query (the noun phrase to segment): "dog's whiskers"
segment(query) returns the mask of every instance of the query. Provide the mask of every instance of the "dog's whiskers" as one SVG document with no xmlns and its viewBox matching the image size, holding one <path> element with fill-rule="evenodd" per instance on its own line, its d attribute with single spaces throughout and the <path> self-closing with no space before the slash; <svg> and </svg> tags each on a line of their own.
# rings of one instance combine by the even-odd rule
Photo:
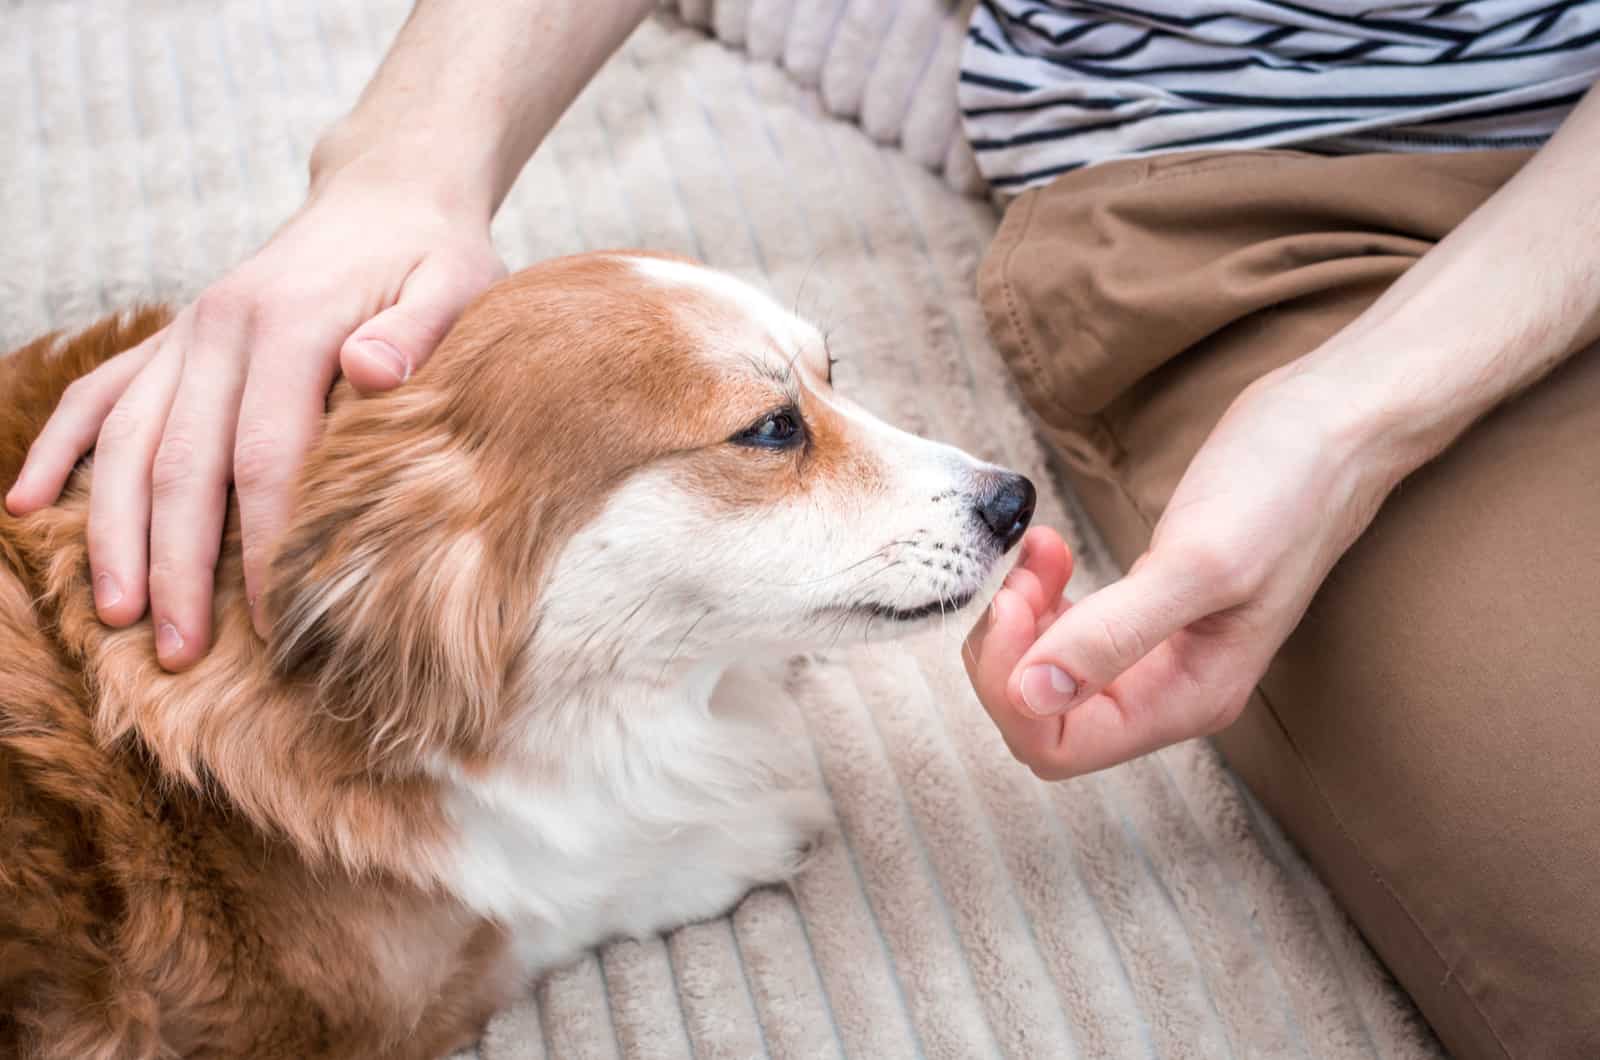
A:
<svg viewBox="0 0 1600 1060">
<path fill-rule="evenodd" d="M 764 579 L 756 583 L 771 588 L 798 588 L 818 584 L 846 574 L 878 558 L 882 558 L 883 554 L 891 549 L 913 543 L 913 538 L 901 538 L 886 543 L 863 558 L 828 574 L 815 578 L 792 582 L 778 582 Z"/>
<path fill-rule="evenodd" d="M 902 589 L 900 593 L 889 607 L 889 610 L 898 610 L 907 593 L 911 590 L 912 586 L 909 581 Z M 863 630 L 863 645 L 870 643 L 869 638 L 872 622 L 878 617 L 880 612 L 875 611 L 870 616 Z"/>
<path fill-rule="evenodd" d="M 890 559 L 882 566 L 859 578 L 844 589 L 840 596 L 847 600 L 872 580 L 897 567 L 904 565 L 904 561 L 899 559 Z"/>
<path fill-rule="evenodd" d="M 863 586 L 868 582 L 894 568 L 903 564 L 903 560 L 895 559 L 890 561 L 883 566 L 859 579 L 849 587 L 844 595 L 848 595 Z M 855 611 L 847 607 L 842 610 L 840 618 L 836 625 L 827 650 L 832 651 L 848 625 L 849 621 L 855 616 Z"/>
</svg>

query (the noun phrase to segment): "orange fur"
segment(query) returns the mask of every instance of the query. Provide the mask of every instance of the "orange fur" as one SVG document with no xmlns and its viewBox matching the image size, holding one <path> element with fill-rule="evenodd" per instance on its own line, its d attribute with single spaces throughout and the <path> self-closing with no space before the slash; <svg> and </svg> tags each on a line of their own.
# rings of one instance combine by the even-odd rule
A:
<svg viewBox="0 0 1600 1060">
<path fill-rule="evenodd" d="M 266 678 L 265 656 L 244 621 L 235 532 L 219 579 L 220 631 L 217 651 L 190 675 L 165 675 L 155 666 L 147 627 L 113 633 L 95 621 L 89 597 L 84 536 L 86 475 L 81 473 L 60 506 L 24 520 L 0 513 L 0 849 L 0 1055 L 78 1058 L 197 1056 L 433 1056 L 467 1040 L 498 1001 L 499 931 L 413 882 L 397 863 L 438 825 L 414 784 L 355 786 L 360 760 L 345 743 L 308 738 L 315 727 L 289 690 Z M 106 320 L 68 341 L 50 335 L 0 362 L 0 479 L 13 479 L 30 442 L 71 380 L 161 327 L 167 315 L 154 309 Z M 378 950 L 377 940 L 415 950 L 406 963 Z M 325 809 L 340 823 L 325 831 L 309 823 Z M 346 846 L 319 860 L 307 855 L 336 845 L 342 827 Z M 396 981 L 393 968 L 404 964 L 412 981 Z"/>
</svg>

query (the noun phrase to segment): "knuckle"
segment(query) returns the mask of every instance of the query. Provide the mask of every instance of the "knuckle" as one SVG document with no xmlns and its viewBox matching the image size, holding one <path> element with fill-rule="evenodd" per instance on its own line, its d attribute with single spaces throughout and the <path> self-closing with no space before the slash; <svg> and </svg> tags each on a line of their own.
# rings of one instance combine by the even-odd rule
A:
<svg viewBox="0 0 1600 1060">
<path fill-rule="evenodd" d="M 1213 672 L 1209 678 L 1203 676 L 1190 666 L 1183 666 L 1175 675 L 1174 697 L 1179 702 L 1193 705 L 1172 718 L 1166 734 L 1170 742 L 1197 736 L 1209 736 L 1229 726 L 1242 712 L 1254 683 L 1239 674 L 1237 666 L 1228 666 L 1220 678 Z"/>
<path fill-rule="evenodd" d="M 189 549 L 186 543 L 172 542 L 175 551 L 160 549 L 152 553 L 147 575 L 152 594 L 177 604 L 193 604 L 210 583 L 217 564 L 208 558 L 208 551 L 202 548 Z"/>
<path fill-rule="evenodd" d="M 453 314 L 458 312 L 489 287 L 505 277 L 505 269 L 497 260 L 483 261 L 469 261 L 464 262 L 452 271 L 435 290 L 435 310 L 444 309 Z"/>
<path fill-rule="evenodd" d="M 1148 653 L 1149 647 L 1146 636 L 1133 624 L 1114 616 L 1103 615 L 1098 617 L 1095 624 L 1099 642 L 1104 645 L 1111 659 L 1119 663 L 1126 664 L 1144 657 Z"/>
<path fill-rule="evenodd" d="M 1040 780 L 1051 781 L 1062 779 L 1070 773 L 1062 767 L 1059 749 L 1048 739 L 1036 733 L 1016 733 L 1014 739 L 1009 737 L 1005 741 L 1014 758 Z"/>
<path fill-rule="evenodd" d="M 1229 727 L 1243 714 L 1255 686 L 1255 681 L 1246 679 L 1233 682 L 1223 687 L 1216 698 L 1213 712 L 1206 735 L 1213 734 Z"/>
<path fill-rule="evenodd" d="M 243 328 L 248 342 L 254 344 L 282 333 L 287 325 L 298 319 L 303 320 L 308 316 L 301 308 L 310 304 L 308 299 L 297 300 L 280 292 L 274 292 L 265 296 L 255 304 L 251 313 L 243 322 Z"/>
<path fill-rule="evenodd" d="M 83 406 L 92 400 L 94 387 L 92 374 L 76 378 L 63 390 L 56 412 L 75 413 L 81 411 Z"/>
<path fill-rule="evenodd" d="M 1232 725 L 1242 713 L 1248 696 L 1229 691 L 1216 696 L 1210 712 L 1203 725 L 1201 735 L 1209 736 L 1218 733 Z"/>
<path fill-rule="evenodd" d="M 136 411 L 124 403 L 120 402 L 115 405 L 102 422 L 98 437 L 99 446 L 105 448 L 115 448 L 128 444 L 137 436 L 142 422 Z"/>
<path fill-rule="evenodd" d="M 165 437 L 158 448 L 152 465 L 151 484 L 153 494 L 158 497 L 170 496 L 198 477 L 196 464 L 197 456 L 193 443 L 181 435 Z"/>
<path fill-rule="evenodd" d="M 463 294 L 472 295 L 507 275 L 507 269 L 499 255 L 490 247 L 476 241 L 470 241 L 457 244 L 437 261 L 442 268 L 441 278 L 445 278 L 447 283 Z"/>
<path fill-rule="evenodd" d="M 1047 782 L 1055 782 L 1066 778 L 1069 774 L 1052 763 L 1041 761 L 1031 761 L 1026 764 L 1035 778 Z"/>
<path fill-rule="evenodd" d="M 236 329 L 242 321 L 249 321 L 256 314 L 256 298 L 239 284 L 224 282 L 211 286 L 197 298 L 193 307 L 194 325 L 202 334 L 213 330 Z"/>
<path fill-rule="evenodd" d="M 1177 563 L 1195 583 L 1206 587 L 1206 591 L 1234 600 L 1244 597 L 1251 591 L 1249 569 L 1238 549 L 1224 547 L 1219 543 L 1208 540 L 1194 540 L 1181 546 L 1177 554 Z"/>
<path fill-rule="evenodd" d="M 234 477 L 236 485 L 243 490 L 254 490 L 274 484 L 283 477 L 283 448 L 265 426 L 241 424 L 234 452 Z"/>
</svg>

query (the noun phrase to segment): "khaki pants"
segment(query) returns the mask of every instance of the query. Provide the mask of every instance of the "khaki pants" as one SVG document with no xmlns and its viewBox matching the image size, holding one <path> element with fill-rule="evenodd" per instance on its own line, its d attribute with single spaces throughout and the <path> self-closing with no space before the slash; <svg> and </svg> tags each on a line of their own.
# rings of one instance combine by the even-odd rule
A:
<svg viewBox="0 0 1600 1060">
<path fill-rule="evenodd" d="M 1332 575 L 1264 678 L 1241 720 L 1215 740 L 1231 764 L 1300 845 L 1450 1049 L 1459 1057 L 1600 1057 L 1600 352 L 1589 350 L 1480 423 L 1439 459 L 1405 481 Z M 1288 151 L 1185 154 L 1110 164 L 1071 174 L 1014 202 L 982 270 L 980 288 L 993 334 L 1085 503 L 1124 566 L 1139 554 L 1189 460 L 1231 400 L 1255 377 L 1310 350 L 1358 314 L 1397 276 L 1516 171 L 1526 152 L 1325 158 Z"/>
</svg>

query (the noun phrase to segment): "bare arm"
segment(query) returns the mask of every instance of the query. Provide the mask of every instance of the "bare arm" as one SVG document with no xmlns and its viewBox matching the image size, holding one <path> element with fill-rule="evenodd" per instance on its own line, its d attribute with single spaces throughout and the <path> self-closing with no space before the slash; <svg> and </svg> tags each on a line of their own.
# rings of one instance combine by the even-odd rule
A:
<svg viewBox="0 0 1600 1060">
<path fill-rule="evenodd" d="M 594 74 L 654 6 L 651 0 L 527 0 L 521 3 L 484 3 L 479 0 L 419 0 L 381 65 L 354 108 L 322 137 L 311 160 L 313 183 L 352 164 L 391 165 L 390 179 L 416 183 L 429 194 L 486 220 L 494 213 L 528 158 Z"/>
</svg>

